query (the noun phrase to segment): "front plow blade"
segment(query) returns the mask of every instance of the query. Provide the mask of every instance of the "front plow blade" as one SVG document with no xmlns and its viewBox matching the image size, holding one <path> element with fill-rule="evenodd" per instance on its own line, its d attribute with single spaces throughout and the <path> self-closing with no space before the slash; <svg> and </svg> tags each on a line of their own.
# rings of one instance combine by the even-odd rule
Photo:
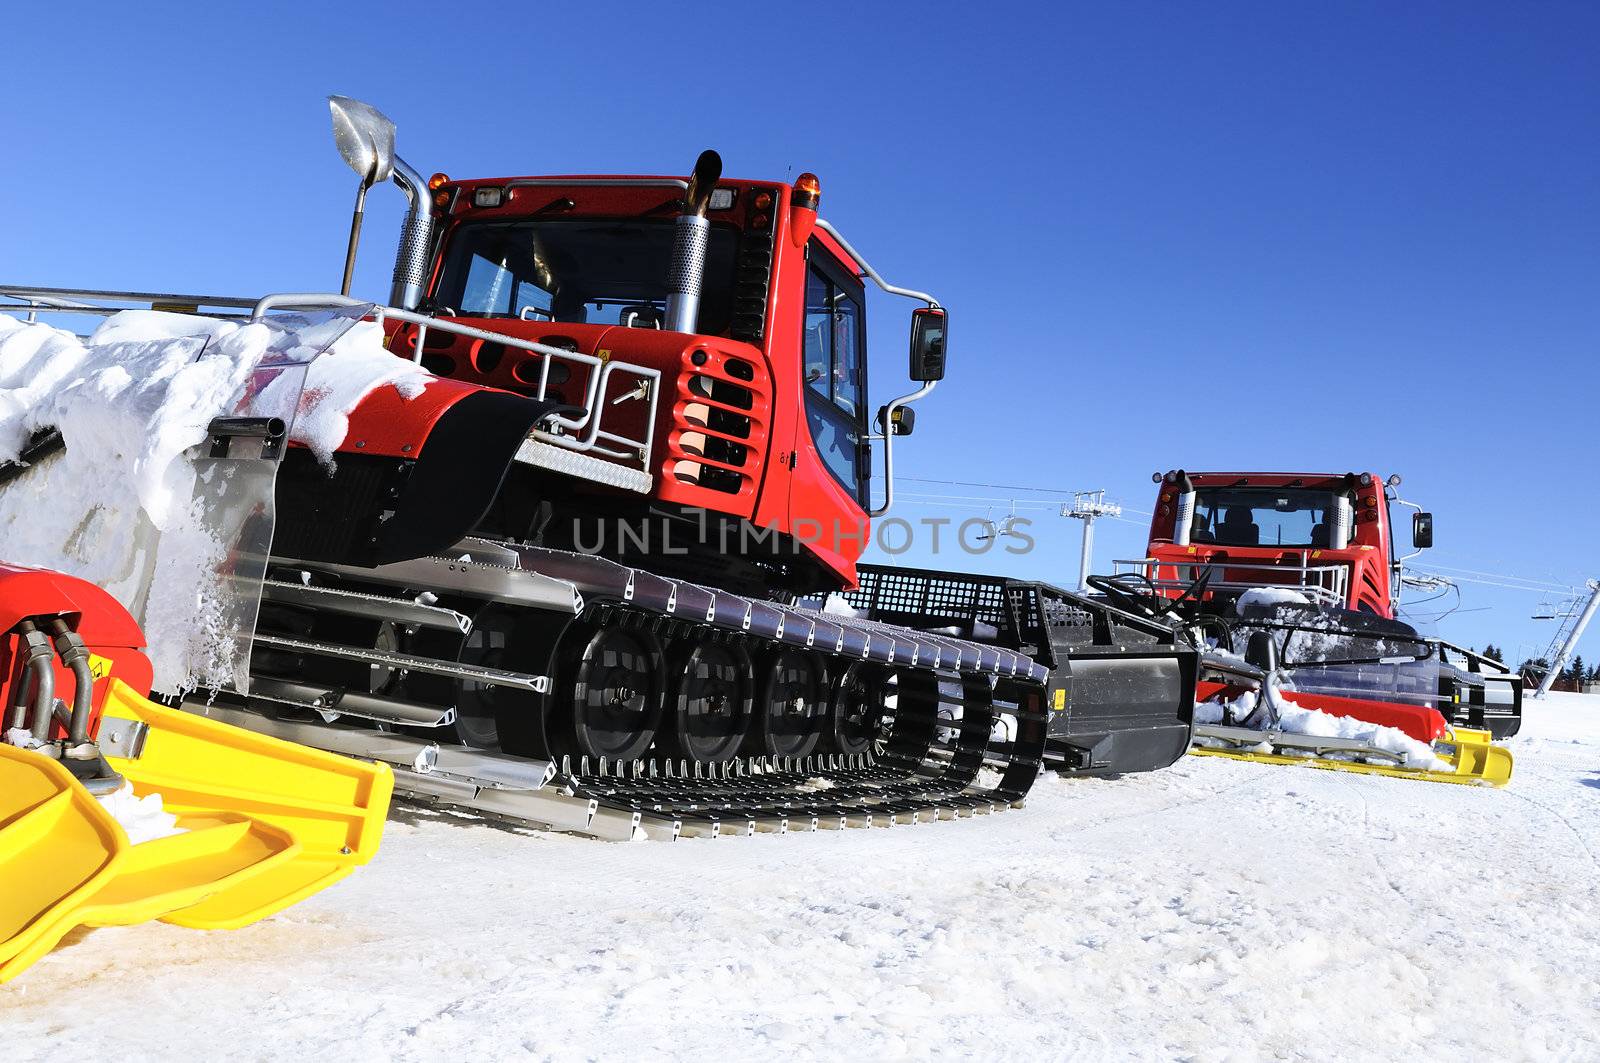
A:
<svg viewBox="0 0 1600 1063">
<path fill-rule="evenodd" d="M 180 816 L 223 814 L 275 827 L 293 838 L 298 847 L 296 854 L 261 874 L 226 885 L 199 902 L 161 917 L 169 923 L 205 929 L 237 928 L 266 917 L 343 878 L 376 855 L 393 785 L 390 768 L 316 750 L 152 703 L 118 680 L 111 680 L 101 729 L 102 739 L 147 728 L 137 750 L 114 737 L 109 745 L 138 753 L 125 759 L 106 748 L 108 762 L 131 783 L 137 796 L 159 792 L 166 810 Z"/>
<path fill-rule="evenodd" d="M 1274 732 L 1204 725 L 1195 727 L 1197 737 L 1228 743 L 1224 745 L 1196 745 L 1190 750 L 1193 754 L 1288 766 L 1300 766 L 1444 783 L 1504 787 L 1511 778 L 1514 760 L 1509 750 L 1492 744 L 1489 731 L 1455 727 L 1447 737 L 1435 745 L 1435 754 L 1450 764 L 1450 770 L 1430 770 L 1319 755 L 1329 753 L 1375 755 L 1379 751 L 1358 749 L 1355 742 L 1339 745 L 1339 740 L 1319 739 Z M 1303 750 L 1299 755 L 1279 750 Z"/>
<path fill-rule="evenodd" d="M 0 982 L 4 982 L 53 947 L 65 929 L 51 935 L 58 924 L 109 882 L 128 845 L 126 836 L 96 800 L 62 766 L 49 757 L 0 743 Z"/>
<path fill-rule="evenodd" d="M 237 928 L 266 917 L 344 877 L 376 854 L 392 786 L 390 769 L 273 739 L 149 702 L 119 680 L 111 679 L 100 729 L 102 751 L 139 797 L 157 792 L 180 832 L 134 845 L 114 818 L 62 765 L 45 755 L 0 744 L 0 982 L 5 982 L 42 957 L 75 927 L 127 925 L 154 919 L 201 929 Z"/>
<path fill-rule="evenodd" d="M 1454 754 L 1439 750 L 1439 755 L 1455 764 L 1457 774 L 1497 787 L 1506 785 L 1510 780 L 1513 770 L 1513 756 L 1509 749 L 1492 744 L 1492 731 L 1459 727 L 1455 727 L 1439 745 L 1452 748 Z"/>
</svg>

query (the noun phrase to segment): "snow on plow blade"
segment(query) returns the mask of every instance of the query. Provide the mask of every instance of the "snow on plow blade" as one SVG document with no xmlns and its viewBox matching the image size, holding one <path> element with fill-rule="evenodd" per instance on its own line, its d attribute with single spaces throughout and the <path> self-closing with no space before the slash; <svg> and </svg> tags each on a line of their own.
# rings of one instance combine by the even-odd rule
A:
<svg viewBox="0 0 1600 1063">
<path fill-rule="evenodd" d="M 1262 696 L 1272 709 L 1272 723 L 1249 726 L 1210 722 L 1195 725 L 1192 753 L 1291 766 L 1299 765 L 1436 782 L 1498 786 L 1507 785 L 1514 769 L 1511 751 L 1495 744 L 1489 730 L 1447 725 L 1439 711 L 1427 707 L 1279 689 L 1277 675 L 1266 675 L 1248 693 L 1244 687 L 1203 680 L 1197 688 L 1207 709 L 1224 702 L 1231 708 L 1253 709 L 1239 722 L 1248 723 L 1261 711 L 1253 707 Z M 1305 733 L 1312 730 L 1324 731 L 1343 722 L 1353 724 L 1345 735 Z M 1244 693 L 1250 701 L 1225 701 Z"/>
<path fill-rule="evenodd" d="M 49 756 L 0 744 L 0 945 L 0 983 L 9 980 L 49 951 L 73 928 L 132 924 L 154 919 L 197 928 L 235 928 L 257 921 L 342 878 L 376 853 L 392 784 L 388 768 L 302 748 L 153 704 L 112 678 L 99 733 L 107 760 L 131 785 L 136 796 L 160 793 L 164 809 L 176 817 L 176 832 L 135 844 L 106 808 L 63 766 Z"/>
</svg>

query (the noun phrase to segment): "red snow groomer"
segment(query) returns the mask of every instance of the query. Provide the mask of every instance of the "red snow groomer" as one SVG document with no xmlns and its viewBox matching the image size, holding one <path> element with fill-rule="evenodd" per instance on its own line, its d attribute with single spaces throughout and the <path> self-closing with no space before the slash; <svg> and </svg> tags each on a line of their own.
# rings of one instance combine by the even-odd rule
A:
<svg viewBox="0 0 1600 1063">
<path fill-rule="evenodd" d="M 1411 536 L 1415 552 L 1432 546 L 1433 516 L 1397 496 L 1398 475 L 1384 480 L 1370 473 L 1170 472 L 1153 476 L 1159 488 L 1145 557 L 1117 562 L 1116 574 L 1092 581 L 1114 601 L 1185 621 L 1210 647 L 1199 697 L 1228 700 L 1222 719 L 1196 727 L 1198 737 L 1237 748 L 1261 745 L 1264 727 L 1274 748 L 1372 759 L 1408 775 L 1401 753 L 1372 748 L 1370 738 L 1335 733 L 1298 734 L 1279 726 L 1283 708 L 1294 706 L 1396 729 L 1420 744 L 1468 750 L 1452 762 L 1451 780 L 1509 775 L 1509 753 L 1490 747 L 1489 738 L 1513 735 L 1521 724 L 1521 679 L 1498 662 L 1422 634 L 1397 617 L 1404 585 L 1403 558 L 1395 553 L 1392 506 L 1413 508 Z M 1248 722 L 1238 718 L 1242 679 L 1259 692 L 1248 701 Z"/>
<path fill-rule="evenodd" d="M 892 505 L 894 447 L 914 429 L 913 407 L 945 374 L 947 313 L 933 296 L 891 284 L 819 213 L 820 182 L 808 173 L 786 181 L 723 178 L 717 153 L 702 152 L 688 176 L 573 175 L 427 179 L 394 154 L 394 125 L 365 103 L 331 99 L 337 146 L 367 188 L 392 178 L 410 199 L 388 307 L 334 295 L 289 295 L 252 300 L 159 296 L 191 308 L 244 306 L 270 327 L 275 308 L 380 320 L 390 352 L 432 372 L 417 395 L 381 387 L 349 412 L 349 431 L 322 455 L 291 445 L 276 472 L 276 520 L 249 657 L 249 689 L 222 693 L 211 714 L 270 734 L 391 763 L 401 792 L 606 838 L 705 836 L 919 822 L 988 812 L 1020 801 L 1043 766 L 1087 774 L 1148 770 L 1172 763 L 1188 747 L 1197 655 L 1160 626 L 1065 592 L 939 574 L 913 573 L 862 614 L 804 608 L 801 598 L 854 588 L 872 520 Z M 910 300 L 909 389 L 879 406 L 868 401 L 866 317 L 872 290 Z M 19 299 L 78 309 L 106 293 L 1 288 Z M 1066 632 L 1052 618 L 1064 608 L 1087 619 Z"/>
</svg>

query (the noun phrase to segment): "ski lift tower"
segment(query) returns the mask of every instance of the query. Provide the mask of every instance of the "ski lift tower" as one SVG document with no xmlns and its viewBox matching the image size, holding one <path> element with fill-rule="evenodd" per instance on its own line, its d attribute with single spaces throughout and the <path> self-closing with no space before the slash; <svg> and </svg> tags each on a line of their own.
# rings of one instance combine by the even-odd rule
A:
<svg viewBox="0 0 1600 1063">
<path fill-rule="evenodd" d="M 1546 654 L 1550 664 L 1533 697 L 1538 698 L 1544 697 L 1570 661 L 1578 642 L 1589 622 L 1600 609 L 1600 580 L 1590 579 L 1586 585 L 1589 592 L 1586 603 L 1580 611 L 1576 594 L 1563 611 L 1550 618 L 1563 620 Z"/>
<path fill-rule="evenodd" d="M 1074 492 L 1073 503 L 1063 505 L 1060 515 L 1083 521 L 1083 527 L 1078 590 L 1087 590 L 1087 581 L 1092 565 L 1092 557 L 1094 522 L 1101 517 L 1118 517 L 1122 511 L 1119 504 L 1105 502 L 1104 497 L 1105 490 Z"/>
</svg>

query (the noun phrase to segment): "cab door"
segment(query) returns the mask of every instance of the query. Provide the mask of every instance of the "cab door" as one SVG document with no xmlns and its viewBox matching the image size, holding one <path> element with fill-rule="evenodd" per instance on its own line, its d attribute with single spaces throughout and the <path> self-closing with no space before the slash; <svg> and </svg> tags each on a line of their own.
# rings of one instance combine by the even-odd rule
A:
<svg viewBox="0 0 1600 1063">
<path fill-rule="evenodd" d="M 802 347 L 807 429 L 821 463 L 840 489 L 864 508 L 868 504 L 870 471 L 865 444 L 867 398 L 865 348 L 864 293 L 856 279 L 837 267 L 826 253 L 813 253 L 808 264 Z M 797 507 L 792 512 L 804 515 L 805 509 Z"/>
<path fill-rule="evenodd" d="M 859 280 L 823 245 L 814 239 L 808 247 L 800 354 L 802 423 L 796 426 L 789 490 L 789 527 L 814 555 L 846 584 L 854 583 L 854 563 L 869 543 L 870 453 L 865 438 L 868 432 L 864 292 Z"/>
</svg>

